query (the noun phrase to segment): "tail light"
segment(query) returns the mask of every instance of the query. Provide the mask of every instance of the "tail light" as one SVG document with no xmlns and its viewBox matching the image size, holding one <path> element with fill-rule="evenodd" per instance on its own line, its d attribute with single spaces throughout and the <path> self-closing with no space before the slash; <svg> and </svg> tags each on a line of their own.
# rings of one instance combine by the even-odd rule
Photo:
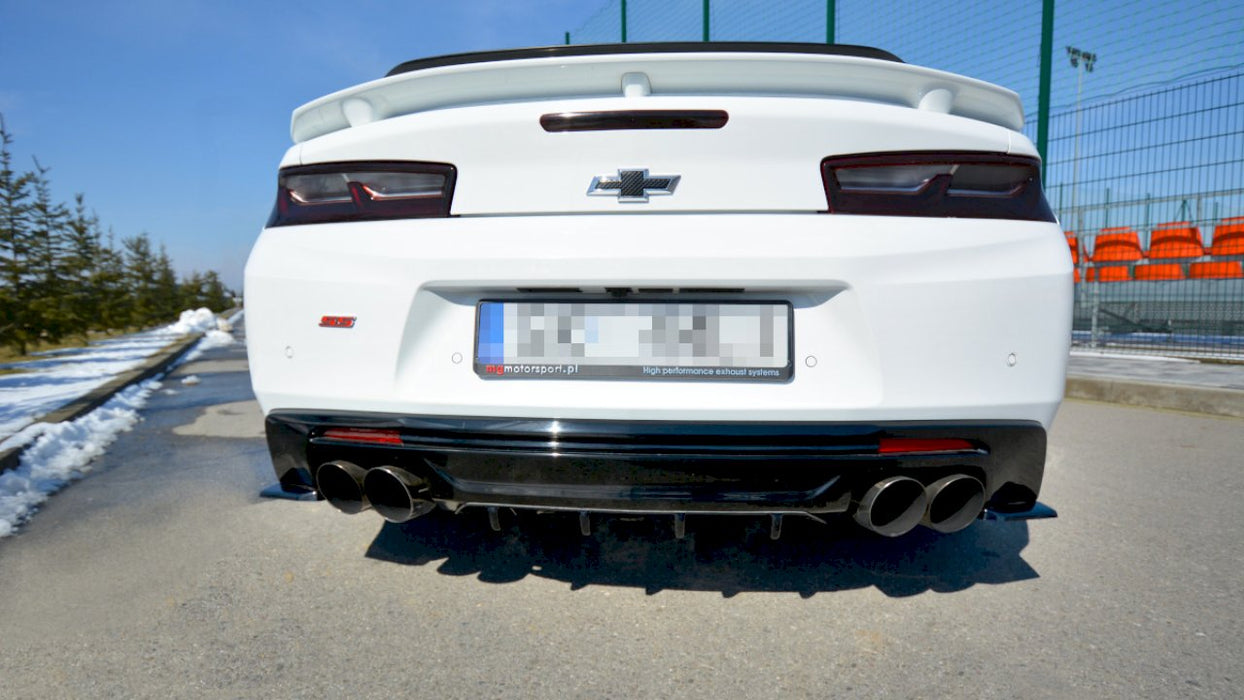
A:
<svg viewBox="0 0 1244 700">
<path fill-rule="evenodd" d="M 879 153 L 826 158 L 822 163 L 822 173 L 830 213 L 900 216 L 1017 219 L 1051 222 L 1055 220 L 1041 189 L 1038 160 L 1029 157 L 973 152 Z"/>
<path fill-rule="evenodd" d="M 268 227 L 316 223 L 434 217 L 448 217 L 456 173 L 453 165 L 434 163 L 389 162 L 342 162 L 283 168 L 279 175 L 277 200 Z"/>
</svg>

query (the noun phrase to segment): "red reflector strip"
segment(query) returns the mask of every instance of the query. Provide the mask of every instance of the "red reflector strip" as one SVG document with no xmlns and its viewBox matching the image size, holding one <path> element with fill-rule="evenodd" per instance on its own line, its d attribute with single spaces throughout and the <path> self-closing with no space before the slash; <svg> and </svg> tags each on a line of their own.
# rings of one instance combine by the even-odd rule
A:
<svg viewBox="0 0 1244 700">
<path fill-rule="evenodd" d="M 881 454 L 902 454 L 972 451 L 977 449 L 970 441 L 960 439 L 932 439 L 910 438 L 881 438 L 877 452 Z"/>
<path fill-rule="evenodd" d="M 330 428 L 324 432 L 323 437 L 329 439 L 369 444 L 396 445 L 400 446 L 402 442 L 398 430 L 390 430 L 359 428 Z"/>
<path fill-rule="evenodd" d="M 333 328 L 353 328 L 356 321 L 356 317 L 348 316 L 323 316 L 320 320 L 319 326 Z"/>
</svg>

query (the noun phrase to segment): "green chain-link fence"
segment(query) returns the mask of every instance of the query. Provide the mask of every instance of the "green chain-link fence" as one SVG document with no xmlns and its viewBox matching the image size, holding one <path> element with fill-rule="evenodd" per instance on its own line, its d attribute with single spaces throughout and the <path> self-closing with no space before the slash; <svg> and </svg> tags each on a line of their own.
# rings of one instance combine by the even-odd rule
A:
<svg viewBox="0 0 1244 700">
<path fill-rule="evenodd" d="M 936 3 L 890 0 L 610 0 L 583 26 L 566 33 L 568 43 L 729 40 L 828 42 L 869 45 L 892 51 L 908 62 L 963 74 L 1002 85 L 1020 93 L 1028 119 L 1024 131 L 1044 150 L 1046 192 L 1070 238 L 1078 265 L 1074 343 L 1085 346 L 1244 358 L 1244 136 L 1244 3 L 1214 1 L 1107 3 L 1084 0 Z"/>
</svg>

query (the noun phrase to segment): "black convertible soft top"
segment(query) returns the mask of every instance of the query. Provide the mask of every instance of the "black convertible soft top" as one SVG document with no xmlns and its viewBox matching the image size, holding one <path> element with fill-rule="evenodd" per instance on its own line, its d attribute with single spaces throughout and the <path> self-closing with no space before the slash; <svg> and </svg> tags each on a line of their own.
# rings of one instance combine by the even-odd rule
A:
<svg viewBox="0 0 1244 700">
<path fill-rule="evenodd" d="M 786 53 L 849 56 L 882 60 L 902 63 L 901 59 L 893 54 L 876 48 L 855 45 L 782 42 L 662 42 L 658 43 L 632 43 L 565 45 L 452 54 L 412 60 L 398 65 L 387 73 L 385 77 L 431 68 L 475 63 L 538 58 L 552 58 L 620 54 L 684 53 Z"/>
</svg>

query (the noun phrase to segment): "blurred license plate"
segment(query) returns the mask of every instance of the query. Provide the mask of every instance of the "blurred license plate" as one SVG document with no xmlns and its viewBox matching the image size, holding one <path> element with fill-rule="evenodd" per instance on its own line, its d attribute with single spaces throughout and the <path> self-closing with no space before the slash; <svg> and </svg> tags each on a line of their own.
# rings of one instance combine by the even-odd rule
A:
<svg viewBox="0 0 1244 700">
<path fill-rule="evenodd" d="M 792 313 L 790 303 L 764 303 L 516 302 L 486 301 L 478 303 L 474 371 L 483 378 L 599 379 L 606 378 L 757 381 L 783 381 L 791 377 Z"/>
</svg>

